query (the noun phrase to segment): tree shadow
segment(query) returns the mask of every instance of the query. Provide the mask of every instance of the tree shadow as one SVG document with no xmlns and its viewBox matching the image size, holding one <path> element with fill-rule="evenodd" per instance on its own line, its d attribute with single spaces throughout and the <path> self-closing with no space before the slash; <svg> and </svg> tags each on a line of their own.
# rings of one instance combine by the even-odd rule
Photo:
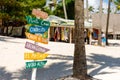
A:
<svg viewBox="0 0 120 80">
<path fill-rule="evenodd" d="M 37 69 L 36 80 L 54 80 L 61 77 L 71 75 L 73 74 L 72 68 L 73 66 L 73 56 L 62 55 L 56 54 L 50 54 L 52 55 L 47 58 L 48 63 L 47 61 L 47 63 L 43 68 L 39 68 Z M 120 58 L 114 58 L 110 56 L 103 55 L 95 53 L 90 53 L 92 54 L 91 56 L 87 56 L 87 61 L 92 63 L 90 64 L 92 65 L 88 65 L 88 69 L 92 69 L 94 70 L 89 73 L 92 76 L 96 75 L 111 74 L 116 72 L 104 71 L 100 71 L 102 70 L 109 67 L 109 68 L 114 69 L 120 69 L 119 66 L 120 68 Z M 32 70 L 33 69 L 27 69 L 24 67 L 16 72 L 12 73 L 7 72 L 4 67 L 2 68 L 0 68 L 0 80 L 10 80 L 14 79 L 19 80 L 31 80 Z M 99 66 L 96 67 L 94 64 L 98 64 Z M 53 62 L 49 64 L 49 61 L 51 61 Z M 69 62 L 70 60 L 70 64 Z"/>
<path fill-rule="evenodd" d="M 37 69 L 36 80 L 55 80 L 57 78 L 69 75 L 71 75 L 72 71 L 72 63 L 68 63 L 68 61 L 74 60 L 72 58 L 74 57 L 70 56 L 58 55 L 56 54 L 57 55 L 53 54 L 52 54 L 52 56 L 47 58 L 47 63 L 43 68 L 39 68 Z M 13 79 L 24 80 L 31 80 L 32 70 L 33 69 L 29 69 L 23 68 L 16 73 L 14 74 L 19 75 L 18 77 L 14 77 Z M 52 59 L 53 63 L 49 64 L 49 60 L 50 62 Z M 61 60 L 59 61 L 55 62 L 57 61 L 55 60 Z M 62 60 L 64 61 L 61 61 Z"/>
<path fill-rule="evenodd" d="M 56 61 L 56 59 L 63 60 L 73 60 L 73 56 L 64 55 L 56 54 L 50 54 L 50 57 L 46 58 L 49 59 L 53 59 L 51 60 L 55 59 Z"/>
<path fill-rule="evenodd" d="M 32 69 L 27 69 L 23 68 L 22 70 L 18 70 L 17 72 L 7 72 L 9 71 L 5 70 L 5 67 L 0 67 L 0 80 L 31 80 L 31 75 Z"/>
<path fill-rule="evenodd" d="M 37 76 L 37 80 L 41 79 L 44 80 L 55 80 L 57 78 L 69 75 L 71 75 L 72 71 L 72 67 L 71 69 L 72 65 L 71 64 L 67 64 L 67 62 L 57 62 L 59 63 L 54 63 L 48 66 L 50 67 L 46 68 L 41 69 L 43 68 L 39 69 L 38 68 L 37 74 L 38 72 Z"/>
<path fill-rule="evenodd" d="M 7 41 L 7 39 L 15 39 L 11 37 L 0 36 L 0 41 Z"/>
<path fill-rule="evenodd" d="M 32 69 L 26 69 L 26 68 L 24 68 L 20 70 L 17 73 L 13 73 L 16 74 L 16 76 L 13 79 L 18 79 L 18 80 L 31 80 Z M 18 76 L 17 75 L 18 75 Z"/>
<path fill-rule="evenodd" d="M 94 68 L 95 68 L 94 64 L 98 64 L 100 66 L 94 70 L 88 74 L 92 75 L 91 76 L 103 74 L 111 74 L 116 72 L 105 71 L 107 72 L 99 72 L 102 70 L 106 68 L 116 69 L 120 69 L 120 58 L 114 58 L 110 56 L 103 55 L 95 53 L 91 53 L 92 55 L 93 56 L 88 56 L 87 58 L 88 62 L 91 62 L 92 63 L 91 67 L 93 64 Z"/>
<path fill-rule="evenodd" d="M 109 43 L 109 46 L 120 47 L 120 43 L 116 43 L 118 42 L 114 43 Z"/>
<path fill-rule="evenodd" d="M 56 54 L 50 54 L 51 56 L 47 58 L 47 62 L 48 61 L 46 65 L 42 68 L 39 68 L 37 69 L 36 80 L 55 80 L 62 77 L 66 76 L 74 74 L 73 73 L 72 69 L 73 67 L 73 63 L 67 63 L 70 61 L 74 62 L 73 61 L 73 56 L 62 55 Z M 24 80 L 22 79 L 29 80 L 31 79 L 32 72 L 32 69 L 28 69 L 22 68 L 24 69 L 20 70 L 19 71 L 20 76 L 17 78 L 20 80 Z M 94 68 L 96 66 L 92 65 L 88 65 L 89 70 L 90 68 Z M 49 64 L 49 60 L 50 62 L 52 59 L 53 63 Z M 61 60 L 59 61 L 56 60 Z"/>
<path fill-rule="evenodd" d="M 20 42 L 17 40 L 16 42 L 15 40 L 13 41 L 9 40 L 12 39 L 12 40 L 17 38 L 3 36 L 0 36 L 0 41 L 8 42 L 13 43 L 20 43 L 25 44 L 24 42 Z"/>
<path fill-rule="evenodd" d="M 5 70 L 5 67 L 0 67 L 0 80 L 12 80 L 12 73 L 9 72 Z"/>
</svg>

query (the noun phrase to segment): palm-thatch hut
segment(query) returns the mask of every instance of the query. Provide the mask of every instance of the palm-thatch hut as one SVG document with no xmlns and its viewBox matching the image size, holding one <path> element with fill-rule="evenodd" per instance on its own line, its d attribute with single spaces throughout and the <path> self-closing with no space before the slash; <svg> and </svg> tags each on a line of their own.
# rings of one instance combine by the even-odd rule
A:
<svg viewBox="0 0 120 80">
<path fill-rule="evenodd" d="M 120 14 L 110 14 L 109 23 L 109 25 L 108 32 L 110 36 L 111 34 L 112 38 L 120 39 Z M 93 14 L 92 17 L 93 26 L 91 27 L 99 29 L 102 28 L 100 29 L 104 32 L 106 32 L 107 16 L 107 14 L 102 14 L 102 16 L 99 15 L 99 13 L 95 14 Z M 100 23 L 100 19 L 101 17 L 101 21 Z M 100 24 L 101 22 L 101 26 L 100 28 Z"/>
</svg>

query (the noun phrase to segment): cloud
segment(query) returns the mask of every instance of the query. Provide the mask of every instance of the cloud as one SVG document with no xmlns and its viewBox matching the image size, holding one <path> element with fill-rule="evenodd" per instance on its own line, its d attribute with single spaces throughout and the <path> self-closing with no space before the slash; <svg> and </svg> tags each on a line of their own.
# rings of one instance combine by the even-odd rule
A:
<svg viewBox="0 0 120 80">
<path fill-rule="evenodd" d="M 97 0 L 88 0 L 88 6 L 93 6 L 94 8 L 98 8 L 99 4 L 99 1 Z M 85 7 L 86 9 L 86 0 L 85 1 L 84 3 Z"/>
<path fill-rule="evenodd" d="M 103 8 L 105 13 L 107 13 L 108 5 L 108 3 L 104 2 L 103 3 Z"/>
<path fill-rule="evenodd" d="M 93 6 L 94 8 L 98 8 L 99 6 L 99 0 L 88 0 L 88 2 L 89 6 Z"/>
<path fill-rule="evenodd" d="M 89 6 L 93 6 L 94 9 L 95 7 L 95 11 L 97 11 L 100 5 L 100 0 L 88 0 L 88 4 Z M 105 14 L 107 12 L 108 4 L 108 0 L 103 0 L 103 5 L 102 3 L 104 10 Z M 113 13 L 115 9 L 115 5 L 112 4 L 111 7 Z M 84 7 L 86 8 L 86 0 L 85 0 L 84 4 L 85 6 Z"/>
</svg>

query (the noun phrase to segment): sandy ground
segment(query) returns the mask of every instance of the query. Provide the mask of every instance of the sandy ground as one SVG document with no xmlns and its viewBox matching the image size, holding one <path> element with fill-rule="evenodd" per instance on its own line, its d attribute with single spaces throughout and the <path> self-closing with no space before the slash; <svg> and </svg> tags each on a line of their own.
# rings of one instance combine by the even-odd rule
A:
<svg viewBox="0 0 120 80">
<path fill-rule="evenodd" d="M 25 68 L 25 64 L 26 60 L 24 60 L 24 52 L 31 51 L 27 49 L 25 49 L 25 45 L 26 41 L 28 41 L 33 43 L 35 42 L 27 39 L 14 38 L 10 37 L 0 36 L 0 80 L 31 80 L 32 69 L 27 69 Z M 98 79 L 105 80 L 120 80 L 120 40 L 110 40 L 108 41 L 112 44 L 109 46 L 105 47 L 90 45 L 86 45 L 87 60 L 88 68 L 88 74 Z M 49 49 L 51 50 L 46 53 L 49 53 L 49 56 L 47 58 L 47 64 L 42 68 L 37 69 L 36 80 L 54 80 L 57 78 L 69 75 L 73 74 L 72 73 L 73 58 L 74 50 L 74 44 L 67 43 L 53 42 L 49 42 L 49 44 L 47 45 L 39 43 L 38 44 L 38 45 Z"/>
</svg>

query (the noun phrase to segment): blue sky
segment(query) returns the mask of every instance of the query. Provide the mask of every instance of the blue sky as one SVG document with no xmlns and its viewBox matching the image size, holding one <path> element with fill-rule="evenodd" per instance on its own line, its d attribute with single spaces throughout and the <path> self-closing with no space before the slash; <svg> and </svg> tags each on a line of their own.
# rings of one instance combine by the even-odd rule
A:
<svg viewBox="0 0 120 80">
<path fill-rule="evenodd" d="M 100 0 L 88 0 L 89 7 L 90 6 L 92 6 L 97 10 L 100 4 Z M 108 0 L 103 0 L 103 4 L 104 12 L 107 12 L 108 4 Z M 112 3 L 111 8 L 113 13 L 115 11 L 115 7 Z M 85 4 L 86 4 L 86 0 L 85 0 Z"/>
<path fill-rule="evenodd" d="M 102 0 L 107 3 L 108 3 L 108 0 Z"/>
<path fill-rule="evenodd" d="M 89 4 L 89 6 L 93 6 L 95 8 L 96 11 L 98 8 L 100 3 L 100 0 L 88 0 L 88 4 Z M 108 7 L 108 0 L 103 0 L 103 8 L 104 8 L 104 12 L 107 12 L 107 7 Z M 111 8 L 113 13 L 115 11 L 115 6 L 112 3 Z M 46 0 L 47 2 L 49 2 L 49 0 Z M 86 0 L 85 0 L 85 4 L 86 4 Z M 86 5 L 85 6 L 86 6 Z"/>
</svg>

